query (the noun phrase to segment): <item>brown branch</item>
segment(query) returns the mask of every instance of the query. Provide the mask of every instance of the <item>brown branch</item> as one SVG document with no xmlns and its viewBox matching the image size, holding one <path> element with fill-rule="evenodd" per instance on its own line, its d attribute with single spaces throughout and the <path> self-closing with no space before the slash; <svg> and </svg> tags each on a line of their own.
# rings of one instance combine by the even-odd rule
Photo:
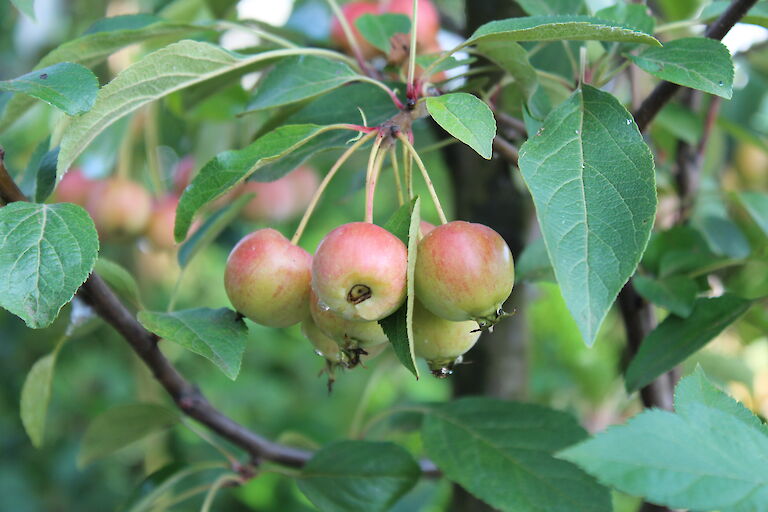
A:
<svg viewBox="0 0 768 512">
<path fill-rule="evenodd" d="M 128 309 L 96 273 L 92 273 L 76 295 L 91 306 L 101 317 L 117 331 L 143 361 L 183 413 L 199 422 L 248 453 L 255 465 L 266 460 L 292 467 L 301 467 L 313 456 L 311 452 L 272 442 L 241 425 L 219 411 L 207 400 L 196 386 L 184 378 L 158 348 L 158 337 L 145 329 Z M 3 163 L 4 152 L 0 148 L 0 199 L 10 202 L 27 200 L 7 171 Z M 440 472 L 431 461 L 423 460 L 420 465 L 423 473 L 428 476 L 438 476 Z"/>
<path fill-rule="evenodd" d="M 638 294 L 630 280 L 619 294 L 618 301 L 625 327 L 630 355 L 634 356 L 643 340 L 657 325 L 652 305 Z M 670 101 L 681 86 L 664 81 L 660 83 L 642 103 L 634 115 L 637 124 L 641 132 L 646 130 L 659 111 Z M 734 0 L 718 19 L 710 25 L 706 32 L 705 37 L 721 40 L 758 0 Z M 674 383 L 672 373 L 661 376 L 640 392 L 645 406 L 672 409 Z M 688 181 L 693 178 L 687 176 Z"/>
<path fill-rule="evenodd" d="M 664 81 L 657 85 L 648 97 L 644 100 L 634 116 L 637 124 L 641 132 L 645 130 L 658 113 L 671 99 L 682 86 Z M 749 10 L 758 0 L 734 0 L 718 19 L 709 26 L 705 34 L 707 38 L 721 40 L 730 30 Z"/>
<path fill-rule="evenodd" d="M 519 153 L 516 147 L 505 139 L 498 135 L 496 135 L 493 140 L 493 149 L 503 157 L 507 162 L 516 167 L 518 167 Z"/>
</svg>

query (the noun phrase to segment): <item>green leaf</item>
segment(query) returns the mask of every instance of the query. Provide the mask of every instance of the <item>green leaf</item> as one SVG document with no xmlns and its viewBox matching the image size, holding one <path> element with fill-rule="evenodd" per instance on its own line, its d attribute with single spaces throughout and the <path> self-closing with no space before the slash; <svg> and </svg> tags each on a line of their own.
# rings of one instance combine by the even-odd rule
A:
<svg viewBox="0 0 768 512">
<path fill-rule="evenodd" d="M 681 85 L 717 95 L 727 99 L 732 98 L 732 89 L 734 70 L 729 50 L 719 41 L 713 39 L 700 37 L 676 39 L 667 43 L 662 48 L 648 48 L 638 55 L 628 55 L 637 66 L 659 78 Z"/>
<path fill-rule="evenodd" d="M 749 256 L 751 248 L 748 240 L 736 223 L 735 223 L 724 214 L 719 213 L 712 215 L 693 216 L 692 223 L 703 235 L 709 247 L 715 255 L 725 256 L 736 259 L 742 259 Z"/>
<path fill-rule="evenodd" d="M 90 70 L 78 64 L 64 62 L 31 72 L 13 79 L 5 81 L 0 81 L 0 91 L 6 91 L 25 94 L 43 101 L 71 115 L 81 114 L 90 110 L 94 103 L 99 87 L 97 78 Z"/>
<path fill-rule="evenodd" d="M 33 20 L 35 20 L 34 0 L 11 0 L 11 3 L 21 12 Z"/>
<path fill-rule="evenodd" d="M 243 207 L 249 203 L 254 196 L 251 192 L 240 196 L 231 203 L 220 209 L 208 218 L 180 247 L 178 253 L 178 261 L 181 268 L 186 267 L 195 255 L 201 250 L 209 245 L 220 235 L 222 231 L 234 221 L 238 216 Z"/>
<path fill-rule="evenodd" d="M 674 276 L 658 280 L 647 276 L 637 275 L 633 278 L 633 283 L 638 293 L 651 302 L 666 309 L 680 317 L 689 317 L 699 289 L 694 280 L 686 276 Z"/>
<path fill-rule="evenodd" d="M 606 512 L 612 510 L 609 491 L 574 465 L 554 458 L 553 453 L 584 439 L 587 434 L 570 415 L 535 405 L 509 402 L 486 398 L 463 398 L 430 409 L 426 414 L 422 430 L 422 439 L 426 453 L 450 480 L 454 481 L 496 509 L 506 512 L 581 512 L 585 511 Z"/>
<path fill-rule="evenodd" d="M 526 97 L 530 97 L 535 90 L 538 83 L 536 71 L 530 63 L 528 59 L 528 54 L 526 50 L 518 44 L 511 41 L 484 41 L 477 44 L 477 51 L 495 63 L 512 76 L 519 85 Z"/>
<path fill-rule="evenodd" d="M 295 54 L 300 50 L 290 49 L 276 50 L 249 56 L 241 56 L 209 43 L 185 40 L 167 46 L 150 54 L 124 70 L 100 90 L 93 108 L 87 113 L 73 120 L 65 131 L 61 143 L 58 172 L 61 177 L 78 156 L 94 139 L 101 132 L 116 121 L 150 102 L 166 96 L 171 93 L 236 70 L 245 70 L 250 66 L 266 61 Z"/>
<path fill-rule="evenodd" d="M 191 351 L 208 359 L 218 366 L 230 379 L 235 380 L 240 370 L 241 362 L 248 335 L 248 330 L 242 318 L 235 312 L 226 308 L 217 309 L 199 308 L 165 313 L 160 312 L 140 311 L 137 318 L 145 328 L 163 338 L 176 343 Z"/>
<path fill-rule="evenodd" d="M 768 2 L 762 1 L 756 3 L 738 22 L 759 25 L 768 28 Z M 702 22 L 714 20 L 718 17 L 731 5 L 731 1 L 715 1 L 705 6 L 699 17 Z"/>
<path fill-rule="evenodd" d="M 364 14 L 355 20 L 355 26 L 360 33 L 366 40 L 386 54 L 390 52 L 390 40 L 392 36 L 398 33 L 409 34 L 411 26 L 410 18 L 406 15 L 402 14 L 385 13 L 380 15 L 368 14 Z"/>
<path fill-rule="evenodd" d="M 86 35 L 101 32 L 109 32 L 140 29 L 156 23 L 164 22 L 163 18 L 149 13 L 136 13 L 138 14 L 122 15 L 99 19 L 92 24 L 82 34 Z"/>
<path fill-rule="evenodd" d="M 161 22 L 157 22 L 146 25 L 133 24 L 137 28 L 128 28 L 119 30 L 90 33 L 76 39 L 66 42 L 43 57 L 34 69 L 38 70 L 62 62 L 76 63 L 88 67 L 98 64 L 111 54 L 129 45 L 141 42 L 164 38 L 179 38 L 189 34 L 203 30 L 199 27 Z M 7 105 L 0 121 L 0 131 L 4 130 L 24 113 L 30 106 L 34 104 L 34 100 L 25 96 L 15 95 Z M 122 16 L 121 18 L 131 18 L 134 16 Z"/>
<path fill-rule="evenodd" d="M 19 186 L 27 197 L 33 198 L 34 202 L 44 203 L 55 189 L 56 179 L 56 166 L 58 154 L 58 147 L 49 151 L 50 141 L 50 137 L 46 137 L 36 148 L 29 160 L 28 166 L 23 175 Z"/>
<path fill-rule="evenodd" d="M 321 126 L 310 124 L 302 125 L 284 125 L 264 135 L 243 149 L 222 152 L 206 163 L 181 196 L 176 215 L 174 232 L 176 241 L 180 243 L 185 239 L 195 213 L 204 205 L 229 191 L 261 167 L 294 151 L 312 139 L 330 130 L 338 129 L 338 126 Z M 282 176 L 264 176 L 273 180 Z M 287 172 L 291 169 L 283 169 Z"/>
<path fill-rule="evenodd" d="M 155 432 L 165 429 L 179 422 L 179 416 L 176 411 L 160 405 L 148 403 L 138 403 L 114 407 L 99 415 L 89 424 L 83 438 L 77 461 L 78 467 L 83 467 L 98 459 L 105 457 Z"/>
<path fill-rule="evenodd" d="M 57 344 L 52 352 L 44 356 L 35 362 L 26 377 L 21 391 L 20 408 L 20 416 L 25 429 L 33 445 L 37 448 L 43 447 L 45 424 L 51 392 L 51 387 L 56 359 L 59 351 L 66 338 L 62 338 Z"/>
<path fill-rule="evenodd" d="M 464 46 L 478 43 L 482 41 L 544 41 L 567 40 L 591 40 L 635 43 L 662 46 L 653 36 L 616 23 L 588 16 L 572 15 L 563 16 L 534 16 L 493 21 L 480 26 L 464 44 Z"/>
<path fill-rule="evenodd" d="M 648 6 L 644 4 L 629 4 L 621 2 L 616 4 L 602 9 L 596 12 L 595 16 L 599 18 L 617 22 L 625 26 L 630 27 L 645 33 L 652 34 L 655 28 L 655 19 L 649 13 Z"/>
<path fill-rule="evenodd" d="M 739 201 L 762 231 L 768 236 L 768 194 L 757 192 L 742 192 L 738 194 Z"/>
<path fill-rule="evenodd" d="M 121 512 L 149 512 L 157 510 L 157 501 L 162 497 L 168 495 L 179 482 L 194 474 L 216 470 L 220 473 L 224 467 L 220 462 L 200 462 L 189 465 L 176 462 L 172 462 L 152 473 L 143 480 L 125 501 L 123 505 L 117 510 Z"/>
<path fill-rule="evenodd" d="M 492 143 L 496 133 L 496 123 L 492 112 L 486 103 L 473 95 L 466 93 L 451 93 L 426 99 L 427 110 L 434 120 L 451 135 L 468 145 L 484 158 L 490 159 L 492 155 Z"/>
<path fill-rule="evenodd" d="M 700 298 L 695 301 L 691 314 L 686 318 L 670 315 L 650 333 L 644 339 L 637 353 L 628 366 L 625 377 L 625 387 L 630 393 L 650 383 L 657 377 L 675 366 L 700 349 L 742 315 L 751 306 L 751 301 L 727 294 L 716 298 Z"/>
<path fill-rule="evenodd" d="M 0 306 L 23 319 L 29 328 L 42 328 L 51 324 L 63 306 L 68 303 L 89 275 L 97 257 L 99 245 L 93 221 L 81 207 L 67 203 L 49 205 L 17 202 L 0 208 Z"/>
<path fill-rule="evenodd" d="M 407 295 L 405 303 L 389 317 L 382 319 L 379 323 L 387 336 L 399 361 L 419 379 L 419 372 L 416 362 L 414 348 L 412 318 L 415 298 L 414 283 L 414 277 L 420 226 L 420 200 L 418 196 L 410 202 L 400 207 L 387 222 L 384 227 L 404 242 L 408 248 L 407 287 Z"/>
<path fill-rule="evenodd" d="M 303 55 L 285 59 L 278 63 L 260 84 L 247 107 L 247 111 L 253 111 L 281 106 L 318 96 L 358 79 L 359 75 L 345 63 L 311 55 Z"/>
<path fill-rule="evenodd" d="M 568 14 L 581 14 L 585 9 L 584 0 L 549 0 L 545 2 L 538 0 L 518 0 L 517 2 L 520 6 L 528 15 L 533 16 L 559 15 Z"/>
<path fill-rule="evenodd" d="M 538 132 L 521 147 L 519 164 L 525 181 L 533 197 L 545 242 L 563 297 L 587 344 L 592 345 L 602 322 L 620 290 L 635 270 L 648 242 L 654 220 L 656 205 L 655 174 L 652 156 L 629 112 L 610 94 L 585 85 L 551 112 Z"/>
<path fill-rule="evenodd" d="M 522 253 L 515 263 L 515 274 L 517 280 L 534 281 L 555 281 L 554 273 L 543 238 L 537 238 L 523 249 Z"/>
<path fill-rule="evenodd" d="M 300 489 L 314 505 L 324 512 L 358 512 L 362 510 L 369 512 L 385 512 L 401 497 L 414 486 L 420 475 L 420 470 L 418 465 L 407 451 L 396 444 L 385 442 L 353 441 L 339 441 L 325 446 L 315 454 L 304 467 L 297 483 Z"/>
<path fill-rule="evenodd" d="M 648 501 L 676 509 L 715 510 L 723 512 L 763 511 L 768 500 L 768 476 L 765 459 L 768 448 L 768 429 L 746 409 L 714 388 L 700 371 L 678 383 L 675 405 L 677 414 L 660 410 L 647 410 L 629 421 L 626 425 L 613 427 L 589 440 L 562 452 L 558 455 L 577 464 L 606 484 L 626 493 L 645 497 Z"/>
<path fill-rule="evenodd" d="M 143 307 L 138 284 L 130 273 L 122 266 L 101 256 L 96 262 L 94 269 L 121 299 L 125 300 L 140 308 Z"/>
</svg>

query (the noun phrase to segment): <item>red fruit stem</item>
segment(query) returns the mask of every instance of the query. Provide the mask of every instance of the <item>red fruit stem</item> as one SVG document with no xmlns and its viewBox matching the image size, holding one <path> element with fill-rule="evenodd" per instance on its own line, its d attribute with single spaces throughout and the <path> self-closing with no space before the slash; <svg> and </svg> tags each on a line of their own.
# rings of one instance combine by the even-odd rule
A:
<svg viewBox="0 0 768 512">
<path fill-rule="evenodd" d="M 398 133 L 397 138 L 402 142 L 404 147 L 408 150 L 415 161 L 420 170 L 438 214 L 441 224 L 446 224 L 447 220 L 432 182 L 424 165 L 423 162 L 414 148 L 406 136 L 402 133 Z"/>
<path fill-rule="evenodd" d="M 383 135 L 379 133 L 372 147 L 369 157 L 367 169 L 365 185 L 366 193 L 366 200 L 364 218 L 366 222 L 372 222 L 372 213 L 373 209 L 371 197 L 371 183 L 380 147 L 383 141 Z"/>
<path fill-rule="evenodd" d="M 376 186 L 383 163 L 388 151 L 379 149 L 375 162 L 374 162 L 366 192 L 366 201 L 365 222 L 373 223 L 373 215 L 375 191 Z"/>
<path fill-rule="evenodd" d="M 325 190 L 332 179 L 340 168 L 353 153 L 375 136 L 375 132 L 371 132 L 361 138 L 346 150 L 335 163 L 323 179 L 318 187 L 309 204 L 291 241 L 292 245 L 297 245 L 309 220 Z"/>
</svg>

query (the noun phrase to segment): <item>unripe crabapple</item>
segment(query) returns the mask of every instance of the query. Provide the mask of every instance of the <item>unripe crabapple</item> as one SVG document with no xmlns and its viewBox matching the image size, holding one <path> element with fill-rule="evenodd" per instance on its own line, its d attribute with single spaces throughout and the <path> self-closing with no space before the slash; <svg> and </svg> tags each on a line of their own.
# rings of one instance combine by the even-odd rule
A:
<svg viewBox="0 0 768 512">
<path fill-rule="evenodd" d="M 417 40 L 420 46 L 433 46 L 440 28 L 439 12 L 431 0 L 418 0 L 418 9 Z M 412 16 L 412 0 L 383 0 L 381 6 L 381 12 L 401 14 Z"/>
<path fill-rule="evenodd" d="M 350 367 L 350 360 L 345 352 L 336 341 L 324 333 L 317 325 L 311 316 L 302 322 L 301 326 L 301 330 L 304 335 L 313 345 L 317 354 L 323 357 L 332 364 L 346 367 Z M 365 361 L 374 358 L 386 349 L 387 343 L 379 343 L 381 344 L 371 346 L 366 349 L 366 354 L 362 357 Z"/>
<path fill-rule="evenodd" d="M 390 315 L 404 302 L 406 291 L 407 249 L 403 242 L 385 229 L 370 223 L 356 222 L 343 225 L 331 231 L 320 243 L 316 251 L 312 269 L 312 287 L 321 304 L 348 320 L 361 321 L 380 320 Z"/>
<path fill-rule="evenodd" d="M 121 177 L 115 177 L 96 183 L 89 194 L 86 207 L 93 219 L 100 236 L 119 238 L 137 236 L 143 233 L 147 226 L 152 209 L 151 198 L 146 189 L 138 183 Z"/>
<path fill-rule="evenodd" d="M 376 47 L 367 42 L 357 29 L 354 22 L 361 16 L 365 14 L 380 14 L 378 4 L 365 1 L 355 1 L 344 4 L 341 8 L 342 13 L 346 19 L 360 47 L 362 55 L 365 59 L 369 59 L 381 53 Z M 348 54 L 352 53 L 351 46 L 338 20 L 334 15 L 331 30 L 331 39 Z"/>
<path fill-rule="evenodd" d="M 450 374 L 454 365 L 461 361 L 461 356 L 474 346 L 481 334 L 473 321 L 454 322 L 435 315 L 416 300 L 414 305 L 413 322 L 414 347 L 415 355 L 426 359 L 430 369 L 436 377 L 444 377 Z"/>
<path fill-rule="evenodd" d="M 72 203 L 85 207 L 91 190 L 96 182 L 87 178 L 80 169 L 74 168 L 68 171 L 63 177 L 57 186 L 54 195 L 55 201 Z"/>
<path fill-rule="evenodd" d="M 487 226 L 461 221 L 454 221 L 437 227 L 422 239 L 418 246 L 415 273 L 415 287 L 416 295 L 425 307 L 442 318 L 455 321 L 475 320 L 481 328 L 492 326 L 502 315 L 501 306 L 510 294 L 514 283 L 514 267 L 510 249 L 499 234 Z"/>
<path fill-rule="evenodd" d="M 146 233 L 146 237 L 155 248 L 163 250 L 170 250 L 176 247 L 176 242 L 174 236 L 174 230 L 176 211 L 179 201 L 178 197 L 173 195 L 169 195 L 162 198 L 154 204 L 153 210 L 151 214 Z"/>
<path fill-rule="evenodd" d="M 321 304 L 313 290 L 310 299 L 310 313 L 314 322 L 320 330 L 342 348 L 347 349 L 354 349 L 361 348 L 367 351 L 373 347 L 387 343 L 388 339 L 379 323 L 375 321 L 367 321 L 363 322 L 347 320 L 326 308 Z"/>
<path fill-rule="evenodd" d="M 224 279 L 225 288 L 230 301 L 237 311 L 255 322 L 272 327 L 287 327 L 303 320 L 309 315 L 309 304 L 312 256 L 303 249 L 293 244 L 279 232 L 273 229 L 262 229 L 253 232 L 240 240 L 231 252 L 227 261 Z"/>
<path fill-rule="evenodd" d="M 255 197 L 244 206 L 241 214 L 248 220 L 258 222 L 283 222 L 294 216 L 296 200 L 291 181 L 287 176 L 271 182 L 247 182 L 242 185 L 240 194 L 254 193 Z"/>
</svg>

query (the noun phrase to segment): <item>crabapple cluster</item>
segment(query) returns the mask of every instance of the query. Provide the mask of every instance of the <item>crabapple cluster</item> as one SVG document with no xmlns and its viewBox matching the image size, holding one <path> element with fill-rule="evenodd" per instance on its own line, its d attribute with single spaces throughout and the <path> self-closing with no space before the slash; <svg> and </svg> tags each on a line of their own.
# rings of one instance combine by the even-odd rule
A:
<svg viewBox="0 0 768 512">
<path fill-rule="evenodd" d="M 371 358 L 386 347 L 388 339 L 379 322 L 396 312 L 406 301 L 408 250 L 404 243 L 389 231 L 370 222 L 352 222 L 335 228 L 325 236 L 312 256 L 273 229 L 260 229 L 244 237 L 232 250 L 226 266 L 224 284 L 231 303 L 241 314 L 262 325 L 281 327 L 301 323 L 303 332 L 332 368 L 336 366 L 353 367 L 364 357 Z M 416 355 L 424 358 L 435 375 L 445 376 L 478 339 L 481 330 L 490 327 L 503 316 L 501 305 L 513 290 L 514 270 L 510 250 L 499 234 L 484 225 L 455 221 L 435 227 L 427 223 L 421 225 L 422 240 L 418 243 L 415 272 L 416 296 L 413 317 L 414 348 Z"/>
</svg>

